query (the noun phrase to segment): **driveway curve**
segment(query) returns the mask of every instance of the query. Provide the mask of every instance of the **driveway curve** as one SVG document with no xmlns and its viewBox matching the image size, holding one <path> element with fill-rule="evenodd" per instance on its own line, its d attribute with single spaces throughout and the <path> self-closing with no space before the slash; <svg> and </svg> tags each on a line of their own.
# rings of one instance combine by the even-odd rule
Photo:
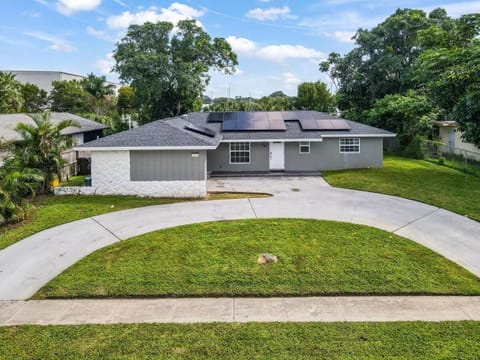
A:
<svg viewBox="0 0 480 360">
<path fill-rule="evenodd" d="M 68 267 L 92 252 L 105 246 L 148 232 L 180 225 L 212 221 L 254 218 L 306 218 L 349 222 L 377 227 L 415 241 L 431 249 L 480 276 L 480 223 L 436 207 L 401 198 L 379 194 L 329 187 L 321 177 L 280 177 L 276 178 L 222 178 L 210 180 L 209 191 L 246 191 L 269 192 L 275 196 L 268 198 L 260 198 L 193 202 L 154 206 L 121 211 L 76 221 L 45 230 L 16 243 L 0 251 L 0 300 L 26 300 L 44 285 Z"/>
</svg>

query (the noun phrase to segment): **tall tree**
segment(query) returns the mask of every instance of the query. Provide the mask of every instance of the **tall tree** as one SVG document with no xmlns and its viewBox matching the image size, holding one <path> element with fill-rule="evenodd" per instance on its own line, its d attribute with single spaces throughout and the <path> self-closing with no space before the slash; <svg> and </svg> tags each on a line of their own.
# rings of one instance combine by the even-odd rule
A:
<svg viewBox="0 0 480 360">
<path fill-rule="evenodd" d="M 210 79 L 208 72 L 212 69 L 229 73 L 233 73 L 237 64 L 237 58 L 227 41 L 222 38 L 212 38 L 193 20 L 183 20 L 178 23 L 174 31 L 174 25 L 168 22 L 148 23 L 141 25 L 131 25 L 126 35 L 118 44 L 114 54 L 115 63 L 114 70 L 120 74 L 120 79 L 128 83 L 134 88 L 136 101 L 139 106 L 141 123 L 145 123 L 159 118 L 178 115 L 195 109 Z"/>
<path fill-rule="evenodd" d="M 24 102 L 22 94 L 22 87 L 21 83 L 16 80 L 14 74 L 8 73 L 0 72 L 0 113 L 14 113 L 20 111 Z"/>
<path fill-rule="evenodd" d="M 45 109 L 47 105 L 48 99 L 48 95 L 46 91 L 40 88 L 34 84 L 27 83 L 22 86 L 22 94 L 24 101 L 22 108 L 22 112 L 33 113 L 39 112 Z"/>
<path fill-rule="evenodd" d="M 421 55 L 416 65 L 417 81 L 425 87 L 429 96 L 438 106 L 444 110 L 446 120 L 455 120 L 465 140 L 480 146 L 480 42 L 478 38 L 480 34 L 480 14 L 463 15 L 460 19 L 450 20 L 446 29 L 436 24 L 422 33 L 422 40 L 431 47 Z"/>
<path fill-rule="evenodd" d="M 72 146 L 72 139 L 61 134 L 62 129 L 72 126 L 79 126 L 69 119 L 55 124 L 51 121 L 49 112 L 44 112 L 46 113 L 30 115 L 35 124 L 33 125 L 22 123 L 18 124 L 15 130 L 20 134 L 21 139 L 16 141 L 13 149 L 14 157 L 19 164 L 19 168 L 24 169 L 37 169 L 43 178 L 43 182 L 40 188 L 40 193 L 45 194 L 51 191 L 51 182 L 55 176 L 60 177 L 60 172 L 66 162 L 62 157 L 62 153 Z"/>
<path fill-rule="evenodd" d="M 73 112 L 73 113 L 89 111 L 88 100 L 88 95 L 79 81 L 73 80 L 71 81 L 54 81 L 52 84 L 52 89 L 50 93 L 49 99 L 51 102 L 51 110 L 61 112 Z"/>
<path fill-rule="evenodd" d="M 333 110 L 334 98 L 324 83 L 318 81 L 316 82 L 304 82 L 298 86 L 297 97 L 297 103 L 299 108 L 307 110 L 314 110 L 324 112 L 328 112 Z"/>
<path fill-rule="evenodd" d="M 430 21 L 422 10 L 400 9 L 371 30 L 359 29 L 355 36 L 355 48 L 343 57 L 337 53 L 330 53 L 328 60 L 320 63 L 320 70 L 328 73 L 338 87 L 338 104 L 341 110 L 345 110 L 351 118 L 360 119 L 363 111 L 370 108 L 376 101 L 388 94 L 402 93 L 415 87 L 412 78 L 413 65 L 421 52 L 418 37 L 418 32 L 429 27 Z"/>
<path fill-rule="evenodd" d="M 97 76 L 92 73 L 88 74 L 86 78 L 82 80 L 81 84 L 84 90 L 93 97 L 95 104 L 95 114 L 100 115 L 101 106 L 107 96 L 111 96 L 115 94 L 115 86 L 112 84 L 108 84 L 105 76 Z"/>
</svg>

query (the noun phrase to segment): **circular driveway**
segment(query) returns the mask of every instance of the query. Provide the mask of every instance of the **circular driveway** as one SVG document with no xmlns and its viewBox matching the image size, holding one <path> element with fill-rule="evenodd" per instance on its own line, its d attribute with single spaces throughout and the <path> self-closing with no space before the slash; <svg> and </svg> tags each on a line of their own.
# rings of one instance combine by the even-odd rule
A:
<svg viewBox="0 0 480 360">
<path fill-rule="evenodd" d="M 110 244 L 149 232 L 174 226 L 210 221 L 256 218 L 306 218 L 341 221 L 374 226 L 413 240 L 439 253 L 480 276 L 480 223 L 436 207 L 413 201 L 391 196 L 329 187 L 321 177 L 256 177 L 252 178 L 217 178 L 209 180 L 209 191 L 251 191 L 272 193 L 274 197 L 245 199 L 190 202 L 146 207 L 116 212 L 85 219 L 58 226 L 33 235 L 0 251 L 0 300 L 26 300 L 40 288 L 68 267 L 92 252 Z"/>
</svg>

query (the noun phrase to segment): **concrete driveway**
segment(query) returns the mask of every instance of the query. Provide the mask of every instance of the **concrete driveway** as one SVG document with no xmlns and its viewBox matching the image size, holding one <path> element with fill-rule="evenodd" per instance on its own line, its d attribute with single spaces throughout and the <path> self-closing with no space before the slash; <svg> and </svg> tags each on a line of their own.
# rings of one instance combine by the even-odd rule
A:
<svg viewBox="0 0 480 360">
<path fill-rule="evenodd" d="M 209 190 L 214 191 L 252 191 L 273 193 L 274 197 L 230 200 L 207 201 L 154 206 L 116 212 L 77 221 L 46 230 L 16 243 L 0 252 L 0 300 L 24 300 L 32 296 L 35 292 L 65 269 L 93 251 L 113 243 L 141 234 L 178 225 L 211 221 L 254 218 L 305 218 L 334 220 L 369 225 L 389 231 L 413 240 L 430 248 L 480 276 L 480 223 L 442 209 L 421 203 L 391 196 L 329 187 L 321 177 L 284 177 L 256 178 L 217 178 L 209 181 Z"/>
</svg>

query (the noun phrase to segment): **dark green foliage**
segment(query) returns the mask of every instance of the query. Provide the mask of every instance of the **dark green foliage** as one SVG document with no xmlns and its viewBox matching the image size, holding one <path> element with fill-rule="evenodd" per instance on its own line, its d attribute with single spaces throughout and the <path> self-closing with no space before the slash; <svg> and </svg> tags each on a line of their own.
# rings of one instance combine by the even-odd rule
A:
<svg viewBox="0 0 480 360">
<path fill-rule="evenodd" d="M 384 98 L 377 100 L 371 109 L 364 111 L 363 116 L 364 122 L 396 133 L 402 149 L 413 141 L 419 133 L 425 136 L 432 134 L 432 121 L 436 119 L 440 111 L 432 103 L 427 96 L 416 93 L 411 90 L 404 95 L 397 94 L 391 95 L 386 95 Z"/>
<path fill-rule="evenodd" d="M 0 169 L 0 225 L 18 222 L 25 219 L 29 205 L 25 198 L 35 195 L 38 185 L 44 180 L 41 174 L 38 170 L 20 167 L 18 163 L 15 159 L 8 159 Z"/>
<path fill-rule="evenodd" d="M 443 48 L 425 52 L 420 59 L 418 64 L 417 79 L 425 84 L 429 95 L 438 106 L 445 110 L 447 120 L 455 120 L 459 128 L 462 132 L 465 140 L 480 146 L 480 42 L 476 40 L 467 46 L 452 48 Z"/>
<path fill-rule="evenodd" d="M 378 126 L 390 122 L 390 130 L 395 128 L 403 148 L 410 143 L 415 135 L 425 136 L 430 135 L 424 126 L 426 120 L 433 120 L 435 114 L 444 120 L 455 120 L 466 141 L 480 145 L 480 43 L 478 39 L 480 32 L 480 14 L 468 14 L 456 19 L 449 18 L 444 9 L 435 9 L 428 16 L 421 10 L 399 9 L 391 16 L 371 30 L 359 29 L 355 37 L 356 47 L 343 57 L 336 53 L 331 53 L 327 61 L 320 63 L 320 70 L 329 73 L 338 88 L 337 101 L 345 116 L 355 120 Z M 423 104 L 419 115 L 405 108 L 406 104 L 412 109 L 420 105 L 419 99 Z M 385 117 L 392 107 L 397 108 L 395 117 L 389 120 Z M 418 97 L 426 95 L 426 101 Z M 412 90 L 417 94 L 412 99 Z M 391 108 L 382 110 L 382 105 Z M 412 100 L 406 103 L 406 97 Z"/>
<path fill-rule="evenodd" d="M 325 83 L 317 81 L 318 82 L 307 82 L 303 83 L 298 86 L 297 97 L 297 108 L 305 110 L 314 110 L 322 112 L 332 112 L 334 105 L 334 98 L 328 89 Z"/>
<path fill-rule="evenodd" d="M 44 112 L 46 113 L 30 115 L 36 125 L 30 125 L 22 123 L 18 124 L 15 130 L 21 135 L 21 139 L 16 141 L 12 150 L 15 162 L 20 169 L 35 169 L 40 173 L 43 178 L 42 184 L 38 190 L 40 194 L 48 194 L 51 190 L 51 182 L 55 176 L 60 177 L 60 171 L 66 163 L 62 156 L 62 152 L 72 146 L 72 139 L 64 136 L 60 133 L 64 129 L 71 126 L 79 126 L 70 120 L 66 120 L 54 125 L 50 119 L 50 112 Z"/>
<path fill-rule="evenodd" d="M 403 149 L 402 154 L 403 155 L 409 158 L 416 159 L 424 159 L 425 157 L 425 153 L 423 149 L 423 142 L 421 137 L 417 135 L 417 136 L 413 137 L 408 145 Z"/>
<path fill-rule="evenodd" d="M 22 94 L 22 87 L 21 83 L 16 80 L 14 75 L 10 73 L 5 73 L 0 71 L 0 113 L 15 113 L 20 111 L 22 107 L 24 100 Z"/>
<path fill-rule="evenodd" d="M 179 22 L 173 33 L 174 25 L 168 22 L 148 23 L 141 25 L 131 25 L 126 35 L 117 45 L 114 55 L 116 63 L 114 70 L 120 74 L 120 79 L 129 83 L 135 91 L 136 104 L 139 109 L 141 124 L 158 119 L 177 115 L 191 111 L 198 110 L 201 105 L 201 97 L 210 78 L 208 72 L 212 69 L 232 73 L 237 62 L 236 57 L 227 41 L 222 38 L 212 38 L 193 20 L 184 20 Z"/>
<path fill-rule="evenodd" d="M 92 73 L 88 74 L 86 78 L 82 80 L 81 84 L 84 90 L 90 95 L 94 101 L 95 112 L 98 116 L 101 112 L 101 107 L 109 104 L 105 104 L 107 97 L 115 95 L 115 86 L 112 84 L 107 84 L 105 76 L 97 76 Z"/>
<path fill-rule="evenodd" d="M 22 86 L 22 94 L 24 101 L 22 108 L 22 112 L 30 113 L 34 113 L 42 111 L 46 108 L 48 100 L 48 95 L 46 91 L 33 84 L 27 83 Z"/>
<path fill-rule="evenodd" d="M 356 47 L 343 57 L 336 53 L 330 54 L 328 60 L 320 64 L 320 71 L 328 72 L 338 87 L 338 104 L 341 110 L 348 110 L 353 118 L 360 119 L 363 111 L 372 107 L 376 100 L 383 98 L 386 94 L 401 94 L 415 86 L 411 78 L 413 66 L 421 51 L 418 45 L 418 31 L 427 28 L 429 23 L 426 15 L 422 10 L 400 9 L 371 30 L 359 29 L 355 37 Z"/>
<path fill-rule="evenodd" d="M 132 87 L 128 86 L 122 86 L 118 91 L 117 103 L 117 107 L 119 114 L 131 114 L 134 109 L 134 90 Z"/>
<path fill-rule="evenodd" d="M 182 226 L 142 235 L 97 251 L 75 264 L 39 291 L 37 298 L 75 297 L 190 296 L 306 296 L 310 295 L 369 294 L 480 294 L 480 280 L 474 275 L 430 250 L 406 239 L 382 230 L 360 225 L 316 220 L 292 219 L 257 219 L 206 223 Z M 258 255 L 266 252 L 278 256 L 278 263 L 265 266 L 257 264 Z"/>
<path fill-rule="evenodd" d="M 54 81 L 52 84 L 52 89 L 49 96 L 49 100 L 51 101 L 51 110 L 58 112 L 69 112 L 74 113 L 90 111 L 91 106 L 89 106 L 89 97 L 87 92 L 83 88 L 80 82 L 74 80 L 70 81 Z"/>
</svg>

